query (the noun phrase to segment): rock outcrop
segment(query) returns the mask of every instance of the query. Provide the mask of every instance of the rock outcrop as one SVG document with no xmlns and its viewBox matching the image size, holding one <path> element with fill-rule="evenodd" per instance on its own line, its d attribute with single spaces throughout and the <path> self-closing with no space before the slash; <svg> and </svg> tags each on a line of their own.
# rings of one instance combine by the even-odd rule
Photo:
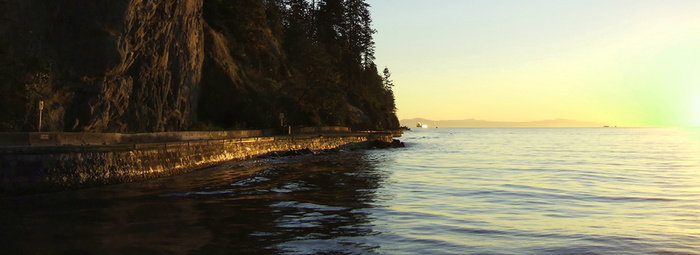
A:
<svg viewBox="0 0 700 255">
<path fill-rule="evenodd" d="M 289 2 L 254 0 L 128 0 L 0 0 L 0 131 L 37 131 L 41 111 L 42 131 L 120 132 L 120 133 L 279 127 L 281 114 L 285 114 L 284 123 L 299 126 L 349 126 L 359 129 L 384 129 L 397 128 L 393 92 L 382 85 L 382 79 L 371 61 L 373 49 L 349 45 L 357 39 L 346 34 L 365 35 L 369 41 L 372 33 L 366 16 L 365 32 L 356 31 L 343 18 L 331 19 L 339 24 L 314 23 L 312 15 L 324 17 L 333 11 L 309 5 L 310 1 Z M 350 10 L 339 8 L 337 15 L 351 15 Z M 345 30 L 329 29 L 334 26 L 347 26 Z M 327 36 L 321 38 L 313 34 L 322 32 Z M 39 101 L 43 102 L 43 112 L 39 108 Z"/>
<path fill-rule="evenodd" d="M 45 121 L 55 129 L 98 132 L 103 131 L 129 132 L 182 130 L 195 121 L 203 58 L 203 39 L 202 0 L 150 1 L 137 0 L 121 1 L 60 0 L 0 0 L 0 35 L 0 66 L 2 99 L 18 97 L 13 100 L 4 100 L 4 108 L 12 108 L 28 117 L 34 115 L 39 99 L 46 101 L 47 109 L 60 110 L 65 114 Z M 7 126 L 23 119 L 14 116 L 9 116 L 3 120 Z M 33 87 L 37 87 L 34 96 L 26 92 Z M 38 80 L 30 78 L 38 75 L 47 78 Z"/>
</svg>

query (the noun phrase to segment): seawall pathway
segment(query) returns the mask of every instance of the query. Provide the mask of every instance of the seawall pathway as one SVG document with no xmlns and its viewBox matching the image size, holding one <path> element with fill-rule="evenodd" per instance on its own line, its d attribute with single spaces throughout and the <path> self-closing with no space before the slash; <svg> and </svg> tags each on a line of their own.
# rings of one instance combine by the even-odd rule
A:
<svg viewBox="0 0 700 255">
<path fill-rule="evenodd" d="M 73 189 L 121 183 L 168 176 L 189 172 L 234 160 L 243 160 L 274 152 L 282 152 L 302 150 L 323 150 L 341 148 L 349 149 L 356 148 L 368 148 L 377 142 L 392 143 L 394 135 L 390 132 L 368 132 L 366 133 L 350 133 L 310 134 L 287 136 L 268 136 L 147 143 L 92 145 L 28 146 L 0 146 L 0 194 L 21 194 Z"/>
</svg>

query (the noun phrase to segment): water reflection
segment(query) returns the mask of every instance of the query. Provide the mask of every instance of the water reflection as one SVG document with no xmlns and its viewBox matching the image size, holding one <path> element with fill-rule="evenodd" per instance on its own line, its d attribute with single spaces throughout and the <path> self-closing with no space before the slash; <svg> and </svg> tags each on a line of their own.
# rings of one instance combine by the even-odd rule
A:
<svg viewBox="0 0 700 255">
<path fill-rule="evenodd" d="M 375 162 L 361 152 L 348 152 L 339 154 L 235 163 L 176 177 L 99 188 L 22 197 L 4 198 L 0 200 L 0 247 L 11 254 L 26 253 L 94 253 L 100 252 L 131 253 L 194 253 L 199 254 L 238 253 L 275 253 L 304 254 L 317 252 L 346 254 L 371 252 L 378 246 L 371 244 L 371 237 L 378 234 L 373 228 L 371 215 L 368 209 L 375 206 L 377 189 L 381 187 L 388 173 L 378 172 Z"/>
</svg>

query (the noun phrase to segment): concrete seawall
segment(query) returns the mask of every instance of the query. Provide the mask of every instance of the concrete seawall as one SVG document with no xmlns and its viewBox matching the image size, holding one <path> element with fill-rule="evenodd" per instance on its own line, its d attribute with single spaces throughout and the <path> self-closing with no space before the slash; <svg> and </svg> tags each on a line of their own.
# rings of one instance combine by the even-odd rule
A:
<svg viewBox="0 0 700 255">
<path fill-rule="evenodd" d="M 22 146 L 0 147 L 0 193 L 13 194 L 53 191 L 89 187 L 127 182 L 174 175 L 189 172 L 228 161 L 249 159 L 272 152 L 281 152 L 308 149 L 313 150 L 321 150 L 339 148 L 367 148 L 375 141 L 390 142 L 394 139 L 391 133 L 349 133 L 318 136 L 307 135 L 301 136 L 258 137 L 154 143 L 77 146 Z"/>
</svg>

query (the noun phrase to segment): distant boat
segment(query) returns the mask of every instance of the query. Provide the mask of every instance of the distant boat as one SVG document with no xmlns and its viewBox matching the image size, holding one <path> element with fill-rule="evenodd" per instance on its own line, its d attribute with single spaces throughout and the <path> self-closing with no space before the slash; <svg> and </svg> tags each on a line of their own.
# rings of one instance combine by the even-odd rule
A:
<svg viewBox="0 0 700 255">
<path fill-rule="evenodd" d="M 424 128 L 428 128 L 428 125 L 420 123 L 419 121 L 416 126 L 417 127 Z"/>
</svg>

